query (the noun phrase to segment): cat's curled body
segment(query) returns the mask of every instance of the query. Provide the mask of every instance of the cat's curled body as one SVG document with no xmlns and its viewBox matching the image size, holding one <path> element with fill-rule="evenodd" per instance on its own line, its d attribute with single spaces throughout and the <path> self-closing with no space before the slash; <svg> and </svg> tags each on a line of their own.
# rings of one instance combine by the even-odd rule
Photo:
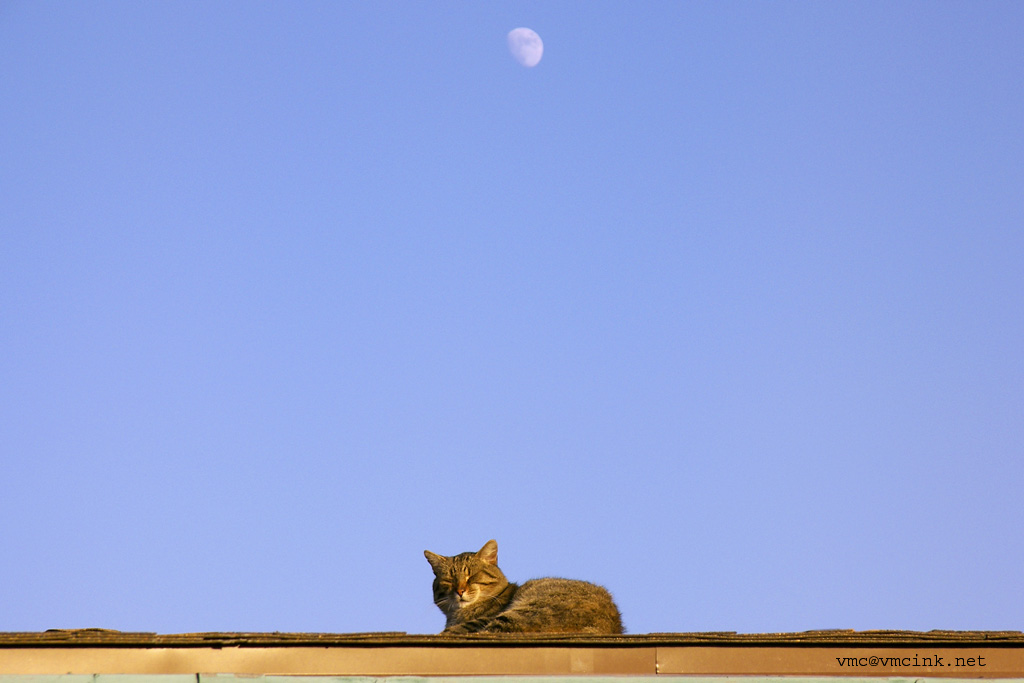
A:
<svg viewBox="0 0 1024 683">
<path fill-rule="evenodd" d="M 433 585 L 434 602 L 446 616 L 445 634 L 488 633 L 557 633 L 622 634 L 623 628 L 620 614 L 607 589 L 588 582 L 556 578 L 533 579 L 520 585 L 509 582 L 497 565 L 497 542 L 491 539 L 477 552 L 468 552 L 449 557 L 423 551 L 435 574 Z"/>
</svg>

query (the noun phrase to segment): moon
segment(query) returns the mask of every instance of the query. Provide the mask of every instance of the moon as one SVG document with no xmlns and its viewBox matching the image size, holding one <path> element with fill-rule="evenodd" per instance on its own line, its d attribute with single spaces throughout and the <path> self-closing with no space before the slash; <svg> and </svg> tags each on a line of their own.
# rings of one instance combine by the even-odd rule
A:
<svg viewBox="0 0 1024 683">
<path fill-rule="evenodd" d="M 539 35 L 531 29 L 520 27 L 509 32 L 507 38 L 509 49 L 513 57 L 522 65 L 526 67 L 534 67 L 540 62 L 543 52 L 543 43 Z"/>
</svg>

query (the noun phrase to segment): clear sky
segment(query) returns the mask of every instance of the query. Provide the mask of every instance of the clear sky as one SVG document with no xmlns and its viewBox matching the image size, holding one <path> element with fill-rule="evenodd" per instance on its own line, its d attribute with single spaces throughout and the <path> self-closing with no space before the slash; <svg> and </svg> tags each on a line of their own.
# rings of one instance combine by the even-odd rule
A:
<svg viewBox="0 0 1024 683">
<path fill-rule="evenodd" d="M 440 631 L 424 549 L 451 555 L 498 539 L 500 564 L 512 581 L 553 574 L 603 583 L 615 594 L 629 631 L 787 631 L 825 628 L 1024 629 L 1024 2 L 442 2 L 66 2 L 0 1 L 0 574 L 0 630 L 94 627 L 154 631 Z M 509 55 L 506 33 L 529 26 L 544 39 L 543 61 L 527 69 Z"/>
</svg>

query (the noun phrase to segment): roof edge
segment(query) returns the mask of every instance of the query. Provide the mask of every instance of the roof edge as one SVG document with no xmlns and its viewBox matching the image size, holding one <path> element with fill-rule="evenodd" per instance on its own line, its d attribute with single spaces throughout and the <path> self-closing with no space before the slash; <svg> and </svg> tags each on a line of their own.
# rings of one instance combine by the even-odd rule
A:
<svg viewBox="0 0 1024 683">
<path fill-rule="evenodd" d="M 401 632 L 330 633 L 276 632 L 210 632 L 167 634 L 151 632 L 131 632 L 97 628 L 80 629 L 53 629 L 41 632 L 0 632 L 0 648 L 38 648 L 57 647 L 122 648 L 257 647 L 266 648 L 289 647 L 371 647 L 548 646 L 585 645 L 589 647 L 712 646 L 881 646 L 943 645 L 954 646 L 1024 646 L 1024 634 L 1020 631 L 991 631 L 819 630 L 779 633 L 700 632 L 631 634 L 614 636 L 592 636 L 580 634 L 472 634 L 468 635 L 410 634 Z"/>
</svg>

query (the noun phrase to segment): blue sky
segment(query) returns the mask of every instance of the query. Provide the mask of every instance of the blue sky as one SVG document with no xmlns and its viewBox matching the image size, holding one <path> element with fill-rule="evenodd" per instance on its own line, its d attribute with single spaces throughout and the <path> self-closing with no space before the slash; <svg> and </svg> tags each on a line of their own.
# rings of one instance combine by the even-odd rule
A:
<svg viewBox="0 0 1024 683">
<path fill-rule="evenodd" d="M 1013 2 L 160 2 L 7 2 L 0 3 L 0 529 L 0 630 L 94 627 L 156 631 L 440 631 L 424 549 L 451 555 L 498 539 L 500 564 L 512 580 L 556 574 L 603 583 L 615 594 L 629 631 L 788 631 L 823 628 L 1021 629 L 1024 420 L 1024 4 Z M 544 60 L 527 70 L 507 53 L 505 34 L 524 25 L 544 38 Z"/>
</svg>

